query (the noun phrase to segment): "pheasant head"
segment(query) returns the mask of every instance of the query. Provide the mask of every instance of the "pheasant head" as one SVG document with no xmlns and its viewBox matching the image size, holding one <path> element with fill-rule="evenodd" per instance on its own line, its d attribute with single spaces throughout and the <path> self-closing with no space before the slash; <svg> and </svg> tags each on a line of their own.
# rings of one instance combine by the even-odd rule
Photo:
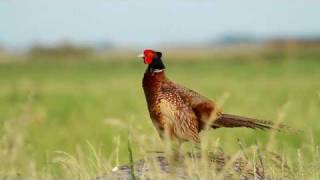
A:
<svg viewBox="0 0 320 180">
<path fill-rule="evenodd" d="M 159 52 L 149 49 L 145 49 L 147 50 L 144 50 L 143 54 L 142 54 L 137 57 L 143 58 L 144 62 L 144 63 L 148 65 L 147 72 L 155 72 L 162 71 L 166 68 L 165 67 L 161 58 L 163 53 Z"/>
</svg>

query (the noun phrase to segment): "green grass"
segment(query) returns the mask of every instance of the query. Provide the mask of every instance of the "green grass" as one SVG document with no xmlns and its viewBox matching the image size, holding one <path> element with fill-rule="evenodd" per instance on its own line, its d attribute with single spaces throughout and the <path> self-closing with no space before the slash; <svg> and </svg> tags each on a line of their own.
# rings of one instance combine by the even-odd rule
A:
<svg viewBox="0 0 320 180">
<path fill-rule="evenodd" d="M 64 152 L 79 158 L 79 154 L 85 159 L 94 160 L 94 165 L 108 163 L 107 168 L 101 168 L 101 174 L 103 170 L 108 170 L 117 163 L 128 163 L 127 141 L 129 134 L 132 138 L 132 146 L 135 159 L 143 157 L 145 151 L 159 150 L 164 147 L 149 118 L 141 85 L 141 81 L 145 67 L 141 60 L 129 59 L 119 61 L 115 60 L 101 61 L 90 59 L 75 61 L 69 60 L 59 61 L 45 60 L 5 63 L 0 64 L 0 120 L 1 154 L 0 177 L 66 177 L 67 175 L 61 168 L 61 154 L 56 151 Z M 277 133 L 271 142 L 269 133 L 244 129 L 219 129 L 208 132 L 209 142 L 214 142 L 218 140 L 226 152 L 233 153 L 239 150 L 237 137 L 248 146 L 253 144 L 257 141 L 262 148 L 270 147 L 278 152 L 284 153 L 296 163 L 297 149 L 301 150 L 306 161 L 311 161 L 314 157 L 313 148 L 319 144 L 320 126 L 319 120 L 320 114 L 320 61 L 312 56 L 284 58 L 280 56 L 270 61 L 262 57 L 255 59 L 239 60 L 235 57 L 226 59 L 217 57 L 199 60 L 176 61 L 172 58 L 167 60 L 167 74 L 169 78 L 201 93 L 223 104 L 225 112 L 275 121 L 280 120 L 294 128 L 303 129 L 303 133 Z M 91 174 L 99 173 L 92 169 Z M 80 164 L 86 162 L 73 162 Z"/>
</svg>

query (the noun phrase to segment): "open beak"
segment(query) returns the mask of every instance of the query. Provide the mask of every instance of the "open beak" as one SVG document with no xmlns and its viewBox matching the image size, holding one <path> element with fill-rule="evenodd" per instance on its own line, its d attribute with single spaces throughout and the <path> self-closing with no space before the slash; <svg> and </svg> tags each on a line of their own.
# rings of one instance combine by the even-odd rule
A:
<svg viewBox="0 0 320 180">
<path fill-rule="evenodd" d="M 136 57 L 140 58 L 144 58 L 144 54 L 140 54 Z"/>
</svg>

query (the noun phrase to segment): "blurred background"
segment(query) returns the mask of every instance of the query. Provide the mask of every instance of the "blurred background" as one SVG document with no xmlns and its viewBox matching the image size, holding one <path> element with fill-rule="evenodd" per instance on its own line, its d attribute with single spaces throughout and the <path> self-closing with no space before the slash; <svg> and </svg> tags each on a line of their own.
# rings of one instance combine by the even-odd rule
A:
<svg viewBox="0 0 320 180">
<path fill-rule="evenodd" d="M 1 0 L 0 5 L 0 150 L 0 177 L 57 177 L 66 176 L 56 166 L 64 161 L 56 157 L 59 153 L 64 152 L 80 157 L 88 151 L 96 150 L 98 155 L 109 162 L 110 168 L 118 163 L 127 161 L 127 138 L 132 137 L 134 151 L 137 158 L 143 156 L 140 149 L 154 150 L 161 149 L 161 142 L 149 118 L 140 81 L 146 68 L 142 60 L 135 57 L 145 49 L 150 48 L 163 52 L 169 78 L 199 92 L 221 104 L 226 112 L 286 123 L 293 127 L 305 130 L 301 135 L 281 133 L 270 137 L 268 133 L 243 129 L 220 129 L 208 132 L 211 142 L 219 142 L 229 152 L 238 150 L 237 137 L 249 145 L 257 142 L 264 147 L 274 146 L 278 150 L 295 157 L 298 148 L 304 150 L 304 155 L 312 159 L 308 144 L 319 144 L 320 126 L 320 42 L 320 1 L 278 0 L 259 1 L 253 0 L 194 1 L 190 0 L 160 1 L 134 0 L 71 0 L 67 1 L 13 0 Z"/>
</svg>

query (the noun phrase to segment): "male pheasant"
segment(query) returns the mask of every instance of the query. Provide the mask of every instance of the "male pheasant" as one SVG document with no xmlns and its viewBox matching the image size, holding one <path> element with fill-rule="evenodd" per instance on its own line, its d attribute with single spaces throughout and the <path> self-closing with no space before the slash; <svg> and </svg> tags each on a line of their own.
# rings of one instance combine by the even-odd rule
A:
<svg viewBox="0 0 320 180">
<path fill-rule="evenodd" d="M 177 140 L 178 142 L 191 141 L 200 143 L 199 132 L 207 128 L 214 128 L 227 127 L 231 128 L 236 127 L 243 127 L 255 129 L 272 129 L 274 124 L 270 121 L 265 121 L 228 114 L 223 113 L 221 108 L 216 103 L 194 91 L 168 80 L 165 74 L 165 67 L 161 58 L 163 53 L 152 50 L 144 50 L 143 54 L 139 55 L 148 66 L 145 72 L 143 80 L 143 87 L 151 119 L 161 138 L 167 137 L 171 140 Z"/>
</svg>

